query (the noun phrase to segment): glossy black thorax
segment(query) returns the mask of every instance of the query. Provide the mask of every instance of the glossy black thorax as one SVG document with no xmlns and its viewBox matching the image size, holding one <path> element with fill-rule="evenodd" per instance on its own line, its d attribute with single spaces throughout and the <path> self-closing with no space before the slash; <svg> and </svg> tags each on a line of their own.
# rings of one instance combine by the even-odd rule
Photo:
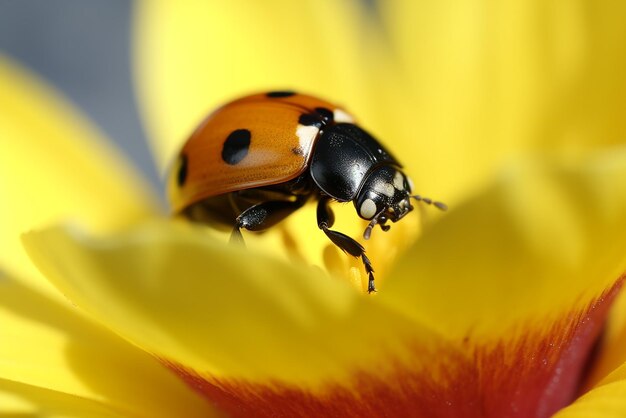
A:
<svg viewBox="0 0 626 418">
<path fill-rule="evenodd" d="M 354 200 L 359 192 L 367 176 L 377 167 L 384 166 L 402 167 L 399 163 L 378 141 L 367 132 L 356 125 L 348 123 L 340 123 L 324 127 L 322 132 L 314 148 L 310 164 L 310 173 L 313 181 L 322 192 L 336 200 L 346 202 Z"/>
</svg>

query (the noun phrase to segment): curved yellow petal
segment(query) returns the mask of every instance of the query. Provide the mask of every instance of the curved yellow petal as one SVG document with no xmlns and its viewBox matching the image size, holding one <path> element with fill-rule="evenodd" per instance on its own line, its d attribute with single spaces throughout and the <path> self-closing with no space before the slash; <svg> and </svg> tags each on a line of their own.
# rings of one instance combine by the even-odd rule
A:
<svg viewBox="0 0 626 418">
<path fill-rule="evenodd" d="M 462 338 L 470 334 L 479 336 L 497 335 L 520 321 L 545 321 L 564 310 L 584 306 L 614 284 L 617 279 L 626 272 L 626 236 L 620 232 L 626 230 L 626 147 L 615 147 L 596 154 L 583 163 L 574 165 L 556 162 L 552 160 L 521 163 L 503 172 L 495 184 L 481 195 L 454 209 L 426 231 L 423 236 L 398 263 L 379 294 L 378 300 L 426 324 L 435 324 L 447 337 Z"/>
<path fill-rule="evenodd" d="M 622 379 L 626 378 L 626 353 L 624 349 L 626 346 L 626 292 L 623 291 L 616 300 L 612 309 L 605 328 L 600 345 L 598 349 L 598 354 L 593 367 L 590 371 L 585 383 L 585 389 L 589 389 L 608 381 L 612 381 L 621 374 Z"/>
<path fill-rule="evenodd" d="M 614 418 L 620 418 L 626 416 L 626 379 L 621 381 L 608 384 L 594 389 L 577 399 L 573 404 L 554 415 L 554 418 L 584 418 L 591 417 Z"/>
<path fill-rule="evenodd" d="M 376 418 L 382 414 L 428 416 L 431 411 L 471 417 L 487 411 L 492 416 L 505 416 L 514 408 L 529 414 L 539 409 L 553 412 L 570 400 L 579 376 L 619 285 L 583 307 L 574 304 L 538 324 L 522 320 L 490 338 L 445 339 L 434 330 L 380 305 L 384 289 L 375 297 L 366 298 L 351 290 L 345 283 L 298 264 L 289 264 L 217 241 L 204 230 L 184 224 L 163 222 L 147 224 L 122 234 L 94 239 L 74 229 L 58 228 L 27 234 L 24 239 L 30 255 L 50 280 L 79 307 L 133 343 L 151 353 L 189 385 L 234 417 L 248 417 L 334 415 Z"/>
<path fill-rule="evenodd" d="M 34 418 L 38 417 L 55 418 L 108 418 L 139 417 L 148 415 L 141 415 L 126 413 L 104 403 L 94 401 L 69 394 L 22 384 L 4 379 L 0 379 L 0 416 L 7 417 Z"/>
<path fill-rule="evenodd" d="M 27 230 L 65 219 L 75 219 L 94 229 L 105 230 L 131 222 L 158 210 L 148 185 L 107 142 L 67 101 L 24 68 L 0 55 L 0 136 L 3 146 L 0 155 L 0 228 L 0 265 L 26 279 L 39 277 L 24 253 L 18 236 Z M 46 284 L 44 280 L 33 280 L 33 285 L 41 288 Z"/>
<path fill-rule="evenodd" d="M 163 169 L 172 162 L 173 155 L 196 126 L 210 111 L 240 95 L 264 90 L 295 89 L 323 96 L 330 100 L 351 102 L 365 101 L 367 82 L 359 68 L 368 66 L 360 54 L 363 49 L 357 28 L 363 17 L 357 0 L 337 2 L 331 0 L 307 1 L 272 0 L 258 3 L 241 0 L 225 2 L 210 2 L 195 0 L 183 4 L 160 1 L 140 1 L 136 9 L 135 37 L 136 77 L 141 105 L 159 167 Z"/>
<path fill-rule="evenodd" d="M 376 418 L 381 416 L 448 417 L 547 417 L 572 402 L 577 392 L 579 380 L 616 290 L 614 288 L 585 309 L 565 311 L 555 320 L 544 321 L 540 324 L 521 324 L 515 330 L 482 343 L 466 339 L 461 345 L 465 355 L 459 355 L 443 344 L 436 353 L 424 349 L 424 341 L 417 340 L 412 347 L 412 354 L 419 364 L 427 364 L 426 368 L 417 368 L 411 363 L 400 365 L 389 374 L 384 374 L 375 366 L 356 371 L 352 377 L 354 386 L 339 384 L 330 376 L 318 392 L 289 382 L 273 381 L 261 382 L 219 378 L 176 364 L 167 364 L 190 385 L 215 402 L 232 417 L 246 417 L 266 418 L 302 416 L 336 416 L 360 418 Z M 383 361 L 397 365 L 395 356 L 391 354 Z"/>
<path fill-rule="evenodd" d="M 385 363 L 386 353 L 392 352 L 399 362 L 408 352 L 407 341 L 420 340 L 425 351 L 445 345 L 433 332 L 377 306 L 342 282 L 327 276 L 317 269 L 286 263 L 217 241 L 198 228 L 170 222 L 145 224 L 123 235 L 97 239 L 90 238 L 76 231 L 61 228 L 29 233 L 24 239 L 30 255 L 49 279 L 77 305 L 131 341 L 165 361 L 182 365 L 220 377 L 257 380 L 278 379 L 316 386 L 329 376 L 340 379 L 355 369 L 375 365 L 382 372 L 391 365 Z"/>
<path fill-rule="evenodd" d="M 0 378 L 15 382 L 9 386 L 17 388 L 32 388 L 24 392 L 37 408 L 46 411 L 54 406 L 46 403 L 48 393 L 55 393 L 60 399 L 75 398 L 87 404 L 102 404 L 113 410 L 137 417 L 206 417 L 215 415 L 207 403 L 185 387 L 180 382 L 149 354 L 139 350 L 100 326 L 84 318 L 83 314 L 73 306 L 56 302 L 29 288 L 19 281 L 9 277 L 0 277 Z M 4 380 L 0 380 L 0 392 L 6 388 Z M 4 404 L 0 395 L 0 412 Z M 82 416 L 94 416 L 85 412 Z"/>
<path fill-rule="evenodd" d="M 554 1 L 547 4 L 542 0 L 498 2 L 412 1 L 392 0 L 378 3 L 393 52 L 389 79 L 402 86 L 403 94 L 396 94 L 396 118 L 391 114 L 385 126 L 385 135 L 392 135 L 399 144 L 414 150 L 405 163 L 429 190 L 440 191 L 445 198 L 468 195 L 486 182 L 513 155 L 534 150 L 564 153 L 573 157 L 600 145 L 623 143 L 626 121 L 623 117 L 626 93 L 626 81 L 622 75 L 626 67 L 625 43 L 626 29 L 622 23 L 626 17 L 626 5 L 619 2 Z"/>
</svg>

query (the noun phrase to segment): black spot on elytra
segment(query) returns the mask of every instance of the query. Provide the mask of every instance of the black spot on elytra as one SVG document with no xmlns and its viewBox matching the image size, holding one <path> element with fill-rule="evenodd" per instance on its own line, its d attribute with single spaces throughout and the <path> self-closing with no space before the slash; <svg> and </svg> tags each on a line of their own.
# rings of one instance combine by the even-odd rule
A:
<svg viewBox="0 0 626 418">
<path fill-rule="evenodd" d="M 315 113 L 306 113 L 299 116 L 299 124 L 306 126 L 315 126 L 319 128 L 324 124 L 324 122 L 322 118 L 319 114 Z"/>
<path fill-rule="evenodd" d="M 294 147 L 291 149 L 292 153 L 299 156 L 303 156 L 304 154 L 304 150 L 299 146 L 295 147 Z"/>
<path fill-rule="evenodd" d="M 272 92 L 268 92 L 266 95 L 267 97 L 274 98 L 289 97 L 295 95 L 296 93 L 292 91 L 274 91 Z"/>
<path fill-rule="evenodd" d="M 188 168 L 188 159 L 186 155 L 184 154 L 183 153 L 180 157 L 180 161 L 177 176 L 177 182 L 179 187 L 183 186 L 187 178 Z"/>
<path fill-rule="evenodd" d="M 239 129 L 230 133 L 224 143 L 222 153 L 222 158 L 228 165 L 236 165 L 244 159 L 248 153 L 251 140 L 251 134 L 249 130 L 245 129 Z"/>
<path fill-rule="evenodd" d="M 315 108 L 316 113 L 320 115 L 326 124 L 327 123 L 332 122 L 334 117 L 334 115 L 332 111 L 326 108 L 320 107 L 316 107 L 318 108 Z"/>
</svg>

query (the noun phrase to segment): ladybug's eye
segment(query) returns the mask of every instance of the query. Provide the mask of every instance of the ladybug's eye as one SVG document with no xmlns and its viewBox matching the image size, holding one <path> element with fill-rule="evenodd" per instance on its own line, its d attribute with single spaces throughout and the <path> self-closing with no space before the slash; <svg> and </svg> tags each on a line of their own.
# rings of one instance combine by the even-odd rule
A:
<svg viewBox="0 0 626 418">
<path fill-rule="evenodd" d="M 406 185 L 407 185 L 406 189 L 410 194 L 414 188 L 414 186 L 412 180 L 408 177 L 406 177 Z"/>
<path fill-rule="evenodd" d="M 374 217 L 378 211 L 377 208 L 376 204 L 373 199 L 368 198 L 364 200 L 363 201 L 359 208 L 359 214 L 362 218 L 366 219 L 370 219 Z"/>
</svg>

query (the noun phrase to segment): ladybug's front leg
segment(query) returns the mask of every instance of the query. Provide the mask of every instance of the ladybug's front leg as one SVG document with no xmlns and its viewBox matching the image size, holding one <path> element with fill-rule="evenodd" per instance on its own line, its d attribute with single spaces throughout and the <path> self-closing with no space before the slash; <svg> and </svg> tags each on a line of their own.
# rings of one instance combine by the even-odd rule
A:
<svg viewBox="0 0 626 418">
<path fill-rule="evenodd" d="M 270 228 L 284 219 L 298 209 L 303 206 L 307 199 L 307 196 L 300 196 L 293 200 L 286 200 L 282 201 L 278 200 L 268 201 L 259 203 L 252 206 L 243 211 L 236 219 L 230 240 L 232 242 L 243 243 L 243 238 L 240 231 L 241 228 L 252 231 L 261 231 Z"/>
<path fill-rule="evenodd" d="M 334 223 L 334 215 L 329 206 L 331 199 L 327 197 L 322 197 L 318 203 L 317 210 L 317 217 L 318 227 L 323 230 L 330 240 L 343 251 L 357 258 L 361 258 L 368 276 L 368 293 L 376 292 L 374 281 L 373 268 L 369 259 L 365 254 L 365 250 L 362 245 L 352 238 L 340 232 L 329 229 Z"/>
</svg>

